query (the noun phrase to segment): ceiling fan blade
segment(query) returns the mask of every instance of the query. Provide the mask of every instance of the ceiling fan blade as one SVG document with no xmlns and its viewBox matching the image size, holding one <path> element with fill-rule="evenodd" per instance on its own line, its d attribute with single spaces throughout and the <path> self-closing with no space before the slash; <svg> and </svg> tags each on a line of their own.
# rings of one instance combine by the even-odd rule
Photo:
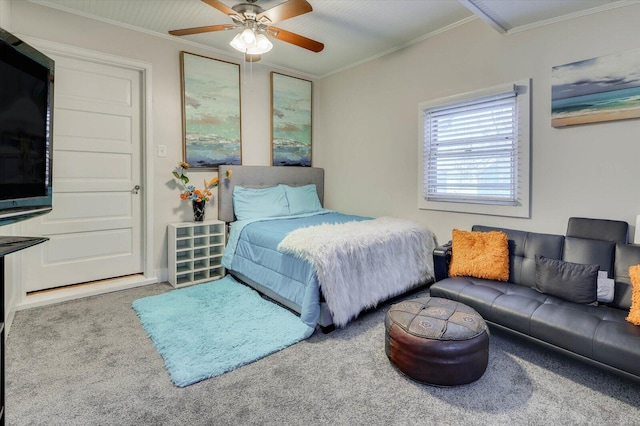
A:
<svg viewBox="0 0 640 426">
<path fill-rule="evenodd" d="M 235 11 L 221 2 L 217 0 L 201 0 L 205 3 L 217 9 L 223 13 L 230 16 L 234 15 L 239 17 L 241 21 L 245 20 L 243 16 L 240 15 Z"/>
<path fill-rule="evenodd" d="M 211 32 L 227 30 L 231 29 L 236 28 L 236 25 L 230 24 L 223 24 L 221 25 L 217 25 L 198 27 L 184 29 L 174 30 L 169 31 L 169 34 L 179 36 L 195 34 L 207 32 Z"/>
<path fill-rule="evenodd" d="M 245 61 L 248 62 L 256 62 L 260 60 L 261 59 L 261 55 L 259 54 L 249 54 L 245 53 Z"/>
<path fill-rule="evenodd" d="M 314 52 L 321 52 L 324 48 L 324 44 L 319 42 L 291 32 L 277 28 L 273 27 L 269 27 L 268 34 L 279 40 L 290 43 Z"/>
<path fill-rule="evenodd" d="M 261 18 L 267 18 L 269 22 L 267 24 L 275 23 L 297 16 L 310 12 L 313 10 L 311 5 L 305 0 L 290 0 L 265 11 L 257 15 L 256 20 L 258 22 L 264 22 Z"/>
</svg>

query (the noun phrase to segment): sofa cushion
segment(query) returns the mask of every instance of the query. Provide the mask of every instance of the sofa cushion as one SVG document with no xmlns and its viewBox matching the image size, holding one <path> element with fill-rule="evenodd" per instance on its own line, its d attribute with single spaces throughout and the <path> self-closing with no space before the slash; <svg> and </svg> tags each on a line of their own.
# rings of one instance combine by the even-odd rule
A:
<svg viewBox="0 0 640 426">
<path fill-rule="evenodd" d="M 485 320 L 538 339 L 553 345 L 640 376 L 640 364 L 636 361 L 640 355 L 640 328 L 625 321 L 626 311 L 602 305 L 598 306 L 576 304 L 550 295 L 546 295 L 529 288 L 515 284 L 467 277 L 455 277 L 433 283 L 430 292 L 432 297 L 443 297 L 461 302 L 474 308 Z"/>
<path fill-rule="evenodd" d="M 456 229 L 452 230 L 452 258 L 449 272 L 449 276 L 468 276 L 503 281 L 507 281 L 509 277 L 509 261 L 508 242 L 506 234 L 498 231 L 486 232 L 471 232 Z"/>
<path fill-rule="evenodd" d="M 551 295 L 543 294 L 533 289 L 515 284 L 474 278 L 450 278 L 434 283 L 430 289 L 431 297 L 445 297 L 468 305 L 474 308 L 485 320 L 545 341 L 588 357 L 592 356 L 592 342 L 593 336 L 602 318 L 600 307 L 576 304 Z"/>
<path fill-rule="evenodd" d="M 576 237 L 588 239 L 600 240 L 621 243 L 628 243 L 628 223 L 623 221 L 613 220 L 572 217 L 569 219 L 566 234 L 567 237 Z"/>
<path fill-rule="evenodd" d="M 514 284 L 507 287 L 503 287 L 503 294 L 499 296 L 493 301 L 490 312 L 491 321 L 502 325 L 525 334 L 529 334 L 530 330 L 530 317 L 543 303 L 548 302 L 551 296 L 540 293 L 534 289 Z"/>
<path fill-rule="evenodd" d="M 529 335 L 559 347 L 590 358 L 593 358 L 593 337 L 601 322 L 598 312 L 599 307 L 587 305 L 581 305 L 559 299 L 552 303 L 544 303 L 531 315 Z"/>
<path fill-rule="evenodd" d="M 600 306 L 598 309 L 608 310 L 609 315 L 601 321 L 595 334 L 593 341 L 593 359 L 631 373 L 640 376 L 640 364 L 637 359 L 640 359 L 640 327 L 630 324 L 624 320 L 626 313 L 624 311 L 606 306 Z"/>
<path fill-rule="evenodd" d="M 612 278 L 614 275 L 613 271 L 614 261 L 615 243 L 613 242 L 595 240 L 572 237 L 566 237 L 565 240 L 562 260 L 569 262 L 581 264 L 596 264 L 600 266 L 600 270 L 608 272 L 608 277 Z"/>
<path fill-rule="evenodd" d="M 439 297 L 453 300 L 473 306 L 474 308 L 483 318 L 491 321 L 491 308 L 495 299 L 504 294 L 504 289 L 508 284 L 498 281 L 481 279 L 470 277 L 451 277 L 433 284 L 430 288 L 430 295 L 434 297 Z"/>
<path fill-rule="evenodd" d="M 629 310 L 631 306 L 631 300 L 632 288 L 629 273 L 629 268 L 640 263 L 640 245 L 622 244 L 617 244 L 615 250 L 615 261 L 614 272 L 615 286 L 614 299 L 609 305 L 613 307 L 625 310 Z"/>
<path fill-rule="evenodd" d="M 640 265 L 635 265 L 629 268 L 629 274 L 633 288 L 632 293 L 632 302 L 628 316 L 626 318 L 627 321 L 635 325 L 640 326 Z"/>
<path fill-rule="evenodd" d="M 552 259 L 548 259 L 543 256 L 537 255 L 535 260 L 536 262 L 536 272 L 535 289 L 543 293 L 553 295 L 572 302 L 582 304 L 589 304 L 597 302 L 597 278 L 599 267 L 598 265 L 579 264 Z"/>
</svg>

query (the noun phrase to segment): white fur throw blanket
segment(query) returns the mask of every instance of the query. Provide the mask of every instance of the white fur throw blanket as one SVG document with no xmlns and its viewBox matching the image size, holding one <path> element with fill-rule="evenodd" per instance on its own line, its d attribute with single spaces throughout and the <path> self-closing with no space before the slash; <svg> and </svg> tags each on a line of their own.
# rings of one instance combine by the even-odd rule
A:
<svg viewBox="0 0 640 426">
<path fill-rule="evenodd" d="M 387 300 L 431 279 L 433 275 L 433 265 L 432 252 L 435 247 L 435 239 L 430 231 L 410 221 L 395 218 L 384 217 L 376 219 L 335 224 L 325 224 L 298 229 L 288 234 L 279 245 L 278 249 L 310 262 L 314 268 L 321 288 L 336 327 L 343 326 L 365 309 L 374 307 L 381 301 Z"/>
</svg>

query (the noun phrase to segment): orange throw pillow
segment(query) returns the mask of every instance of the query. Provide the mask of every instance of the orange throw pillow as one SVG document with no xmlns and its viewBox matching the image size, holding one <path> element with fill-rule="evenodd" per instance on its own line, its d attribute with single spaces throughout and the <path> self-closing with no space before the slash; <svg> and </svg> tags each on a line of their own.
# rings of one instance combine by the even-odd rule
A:
<svg viewBox="0 0 640 426">
<path fill-rule="evenodd" d="M 629 314 L 626 318 L 627 321 L 633 324 L 640 326 L 640 265 L 636 265 L 629 268 L 629 273 L 630 279 L 632 286 L 632 302 Z"/>
<path fill-rule="evenodd" d="M 507 281 L 509 277 L 509 263 L 508 240 L 507 235 L 501 231 L 479 232 L 471 232 L 454 229 L 452 233 L 452 258 L 449 270 L 449 276 L 465 276 L 502 281 Z"/>
</svg>

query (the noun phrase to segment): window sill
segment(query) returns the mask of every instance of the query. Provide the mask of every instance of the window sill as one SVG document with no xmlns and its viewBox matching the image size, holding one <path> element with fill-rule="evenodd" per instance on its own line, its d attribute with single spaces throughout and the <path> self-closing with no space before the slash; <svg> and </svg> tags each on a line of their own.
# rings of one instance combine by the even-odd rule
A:
<svg viewBox="0 0 640 426">
<path fill-rule="evenodd" d="M 421 197 L 418 201 L 418 208 L 422 210 L 429 210 L 476 214 L 498 216 L 509 217 L 530 218 L 529 202 L 522 202 L 517 205 L 509 206 L 502 205 L 469 203 L 425 201 Z"/>
</svg>

